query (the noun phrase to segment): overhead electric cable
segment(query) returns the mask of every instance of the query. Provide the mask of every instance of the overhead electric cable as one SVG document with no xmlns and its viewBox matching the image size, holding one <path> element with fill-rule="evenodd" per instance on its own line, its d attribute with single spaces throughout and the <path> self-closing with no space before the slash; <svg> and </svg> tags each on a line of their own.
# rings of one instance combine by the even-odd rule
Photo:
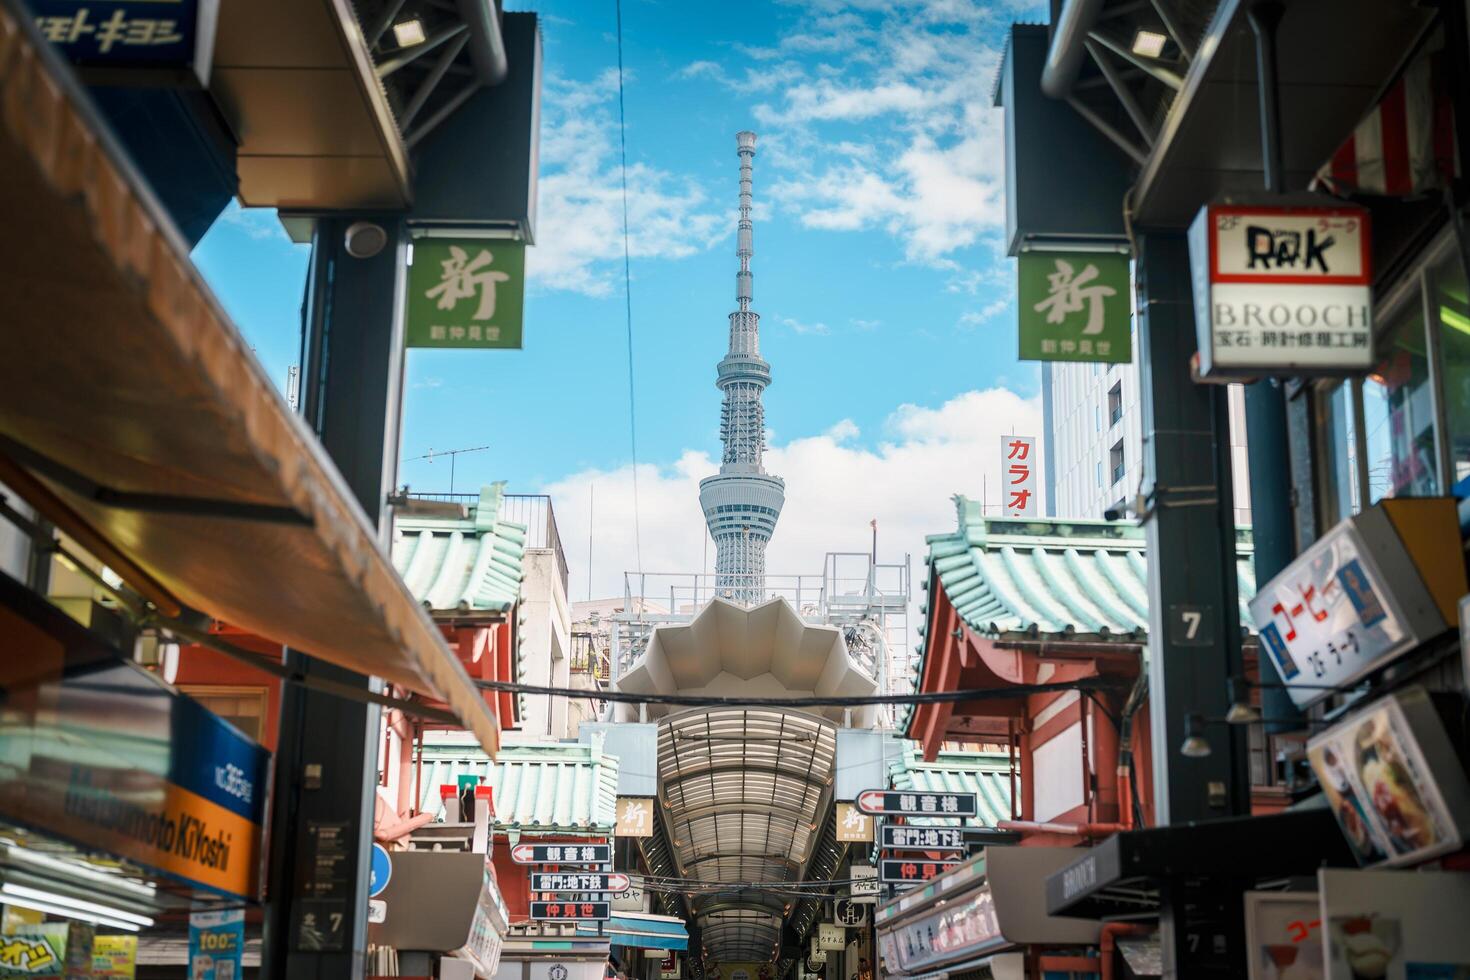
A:
<svg viewBox="0 0 1470 980">
<path fill-rule="evenodd" d="M 631 303 L 631 285 L 626 151 L 626 131 L 624 89 L 623 44 L 621 20 L 621 0 L 615 0 L 616 28 L 618 66 L 618 96 L 621 172 L 623 240 L 625 287 L 625 311 L 629 396 L 630 442 L 634 504 L 633 512 L 635 536 L 635 552 L 637 567 L 641 578 L 643 570 L 641 555 L 641 532 L 636 429 L 636 418 L 633 321 Z"/>
<path fill-rule="evenodd" d="M 472 679 L 472 683 L 483 689 L 513 693 L 635 704 L 657 704 L 694 707 L 767 708 L 852 707 L 873 705 L 954 703 L 972 701 L 1002 700 L 1026 695 L 1068 691 L 1125 690 L 1129 686 L 1106 678 L 1084 678 L 1073 681 L 1009 686 L 1004 688 L 850 696 L 753 697 L 638 693 L 525 684 L 516 682 Z"/>
</svg>

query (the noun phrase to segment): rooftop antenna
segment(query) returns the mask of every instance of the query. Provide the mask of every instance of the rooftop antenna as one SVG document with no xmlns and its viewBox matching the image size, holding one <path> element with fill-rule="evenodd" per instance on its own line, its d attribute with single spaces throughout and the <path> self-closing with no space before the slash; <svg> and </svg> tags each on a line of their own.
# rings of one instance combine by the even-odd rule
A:
<svg viewBox="0 0 1470 980">
<path fill-rule="evenodd" d="M 458 455 L 478 452 L 487 450 L 492 447 L 482 446 L 448 450 L 435 451 L 432 447 L 423 455 L 405 459 L 401 462 L 426 461 L 432 464 L 435 458 L 448 456 L 450 460 L 450 482 L 449 493 L 453 496 L 455 481 L 455 462 Z"/>
</svg>

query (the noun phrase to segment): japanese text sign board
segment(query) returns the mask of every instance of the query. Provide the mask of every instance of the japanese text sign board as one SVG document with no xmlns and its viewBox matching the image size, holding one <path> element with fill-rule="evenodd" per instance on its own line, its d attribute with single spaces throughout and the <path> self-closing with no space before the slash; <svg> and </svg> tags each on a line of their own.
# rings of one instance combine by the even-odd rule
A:
<svg viewBox="0 0 1470 980">
<path fill-rule="evenodd" d="M 1036 472 L 1037 468 L 1036 438 L 1032 437 L 1014 436 L 1001 436 L 1001 487 L 1003 508 L 1005 517 L 1031 517 L 1037 514 Z"/>
<path fill-rule="evenodd" d="M 530 906 L 530 918 L 534 920 L 606 920 L 611 918 L 610 902 L 604 901 L 531 901 Z"/>
<path fill-rule="evenodd" d="M 511 857 L 514 862 L 520 864 L 606 864 L 612 861 L 611 844 L 520 844 L 511 848 Z"/>
<path fill-rule="evenodd" d="M 1322 700 L 1335 688 L 1349 684 L 1447 628 L 1414 563 L 1394 529 L 1383 503 L 1339 523 L 1314 543 L 1260 590 L 1248 606 L 1264 652 L 1271 660 L 1295 703 L 1301 707 Z"/>
<path fill-rule="evenodd" d="M 1199 212 L 1188 233 L 1201 376 L 1333 375 L 1365 371 L 1373 366 L 1370 221 L 1367 210 L 1350 206 L 1308 207 L 1208 205 Z"/>
<path fill-rule="evenodd" d="M 220 0 L 29 0 L 39 32 L 75 65 L 87 69 L 123 69 L 103 81 L 147 82 L 142 72 L 162 70 L 168 78 L 205 85 L 209 80 Z"/>
<path fill-rule="evenodd" d="M 499 239 L 421 237 L 414 241 L 412 263 L 408 272 L 408 291 L 405 334 L 407 347 L 462 348 L 521 348 L 524 298 L 524 243 Z"/>
<path fill-rule="evenodd" d="M 969 846 L 964 829 L 955 827 L 925 827 L 885 825 L 881 831 L 880 847 L 888 849 L 948 851 L 966 851 Z"/>
<path fill-rule="evenodd" d="M 959 861 L 942 862 L 936 861 L 919 861 L 903 859 L 884 859 L 879 862 L 879 878 L 883 883 L 898 884 L 908 883 L 912 884 L 925 882 L 959 865 Z"/>
<path fill-rule="evenodd" d="M 846 945 L 846 929 L 840 925 L 832 923 L 818 923 L 816 934 L 817 949 L 825 951 L 842 951 Z"/>
<path fill-rule="evenodd" d="M 68 956 L 69 940 L 74 944 L 76 935 L 68 923 L 50 922 L 20 925 L 0 938 L 0 977 L 55 978 L 59 980 L 65 976 Z"/>
<path fill-rule="evenodd" d="M 849 869 L 849 897 L 852 902 L 863 904 L 876 904 L 879 887 L 876 868 L 871 866 L 854 864 Z"/>
<path fill-rule="evenodd" d="M 132 980 L 136 975 L 138 940 L 137 935 L 96 935 L 92 943 L 92 964 L 91 977 L 95 980 Z"/>
<path fill-rule="evenodd" d="M 1126 363 L 1132 360 L 1129 256 L 1114 252 L 1075 252 L 1027 251 L 1019 256 L 1019 358 L 1023 360 Z"/>
<path fill-rule="evenodd" d="M 924 972 L 929 965 L 983 953 L 1005 941 L 994 907 L 994 900 L 989 887 L 983 887 L 964 900 L 949 902 L 933 913 L 908 922 L 890 934 L 894 941 L 884 945 L 886 964 L 891 972 L 914 975 Z"/>
<path fill-rule="evenodd" d="M 629 875 L 622 873 L 583 872 L 557 872 L 555 873 L 534 873 L 530 875 L 530 891 L 535 892 L 602 893 L 620 893 L 630 889 Z"/>
<path fill-rule="evenodd" d="M 855 804 L 847 802 L 837 802 L 835 806 L 836 812 L 836 838 L 838 842 L 849 843 L 871 842 L 874 838 L 874 821 L 872 816 L 859 810 Z"/>
<path fill-rule="evenodd" d="M 936 793 L 901 791 L 867 790 L 857 796 L 856 803 L 861 811 L 875 815 L 896 816 L 973 817 L 978 815 L 978 801 L 975 793 L 955 792 Z"/>
<path fill-rule="evenodd" d="M 646 838 L 653 836 L 653 799 L 620 797 L 616 800 L 616 815 L 615 836 L 624 837 Z"/>
</svg>

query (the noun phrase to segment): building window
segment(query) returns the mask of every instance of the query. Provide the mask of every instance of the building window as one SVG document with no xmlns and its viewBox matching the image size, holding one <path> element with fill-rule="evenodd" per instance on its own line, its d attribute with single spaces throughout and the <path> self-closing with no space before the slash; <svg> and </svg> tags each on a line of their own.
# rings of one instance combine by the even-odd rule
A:
<svg viewBox="0 0 1470 980">
<path fill-rule="evenodd" d="M 1370 502 L 1393 496 L 1433 496 L 1439 491 L 1436 470 L 1434 408 L 1431 391 L 1423 307 L 1415 295 L 1389 320 L 1377 347 L 1383 357 L 1363 384 L 1364 415 Z"/>
<path fill-rule="evenodd" d="M 203 685 L 180 685 L 180 690 L 191 697 L 212 713 L 233 725 L 248 737 L 257 742 L 262 740 L 267 701 L 267 690 L 262 687 L 246 687 Z"/>
<path fill-rule="evenodd" d="M 1317 442 L 1322 456 L 1318 470 L 1323 476 L 1320 497 L 1322 528 L 1330 527 L 1361 510 L 1359 464 L 1357 441 L 1360 390 L 1355 383 L 1338 381 L 1325 384 L 1316 391 L 1317 409 L 1315 414 L 1318 428 Z"/>
<path fill-rule="evenodd" d="M 1112 386 L 1108 394 L 1108 401 L 1110 425 L 1116 425 L 1121 421 L 1123 413 L 1122 384 L 1121 380 Z"/>
<path fill-rule="evenodd" d="M 1125 470 L 1125 457 L 1123 440 L 1119 439 L 1110 450 L 1110 458 L 1111 482 L 1115 484 L 1123 479 Z"/>
<path fill-rule="evenodd" d="M 1103 472 L 1103 465 L 1100 460 L 1096 462 L 1096 483 L 1097 487 L 1101 488 L 1103 484 L 1102 482 Z"/>
</svg>

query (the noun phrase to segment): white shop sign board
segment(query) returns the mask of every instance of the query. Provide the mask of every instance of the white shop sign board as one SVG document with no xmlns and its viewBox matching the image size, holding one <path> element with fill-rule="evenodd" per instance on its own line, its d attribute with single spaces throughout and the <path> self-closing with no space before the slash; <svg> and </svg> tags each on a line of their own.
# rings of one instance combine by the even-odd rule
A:
<svg viewBox="0 0 1470 980">
<path fill-rule="evenodd" d="M 1260 377 L 1294 375 L 1345 375 L 1365 372 L 1373 366 L 1371 258 L 1371 226 L 1367 210 L 1348 205 L 1302 206 L 1211 204 L 1200 210 L 1188 233 L 1201 377 Z"/>
</svg>

